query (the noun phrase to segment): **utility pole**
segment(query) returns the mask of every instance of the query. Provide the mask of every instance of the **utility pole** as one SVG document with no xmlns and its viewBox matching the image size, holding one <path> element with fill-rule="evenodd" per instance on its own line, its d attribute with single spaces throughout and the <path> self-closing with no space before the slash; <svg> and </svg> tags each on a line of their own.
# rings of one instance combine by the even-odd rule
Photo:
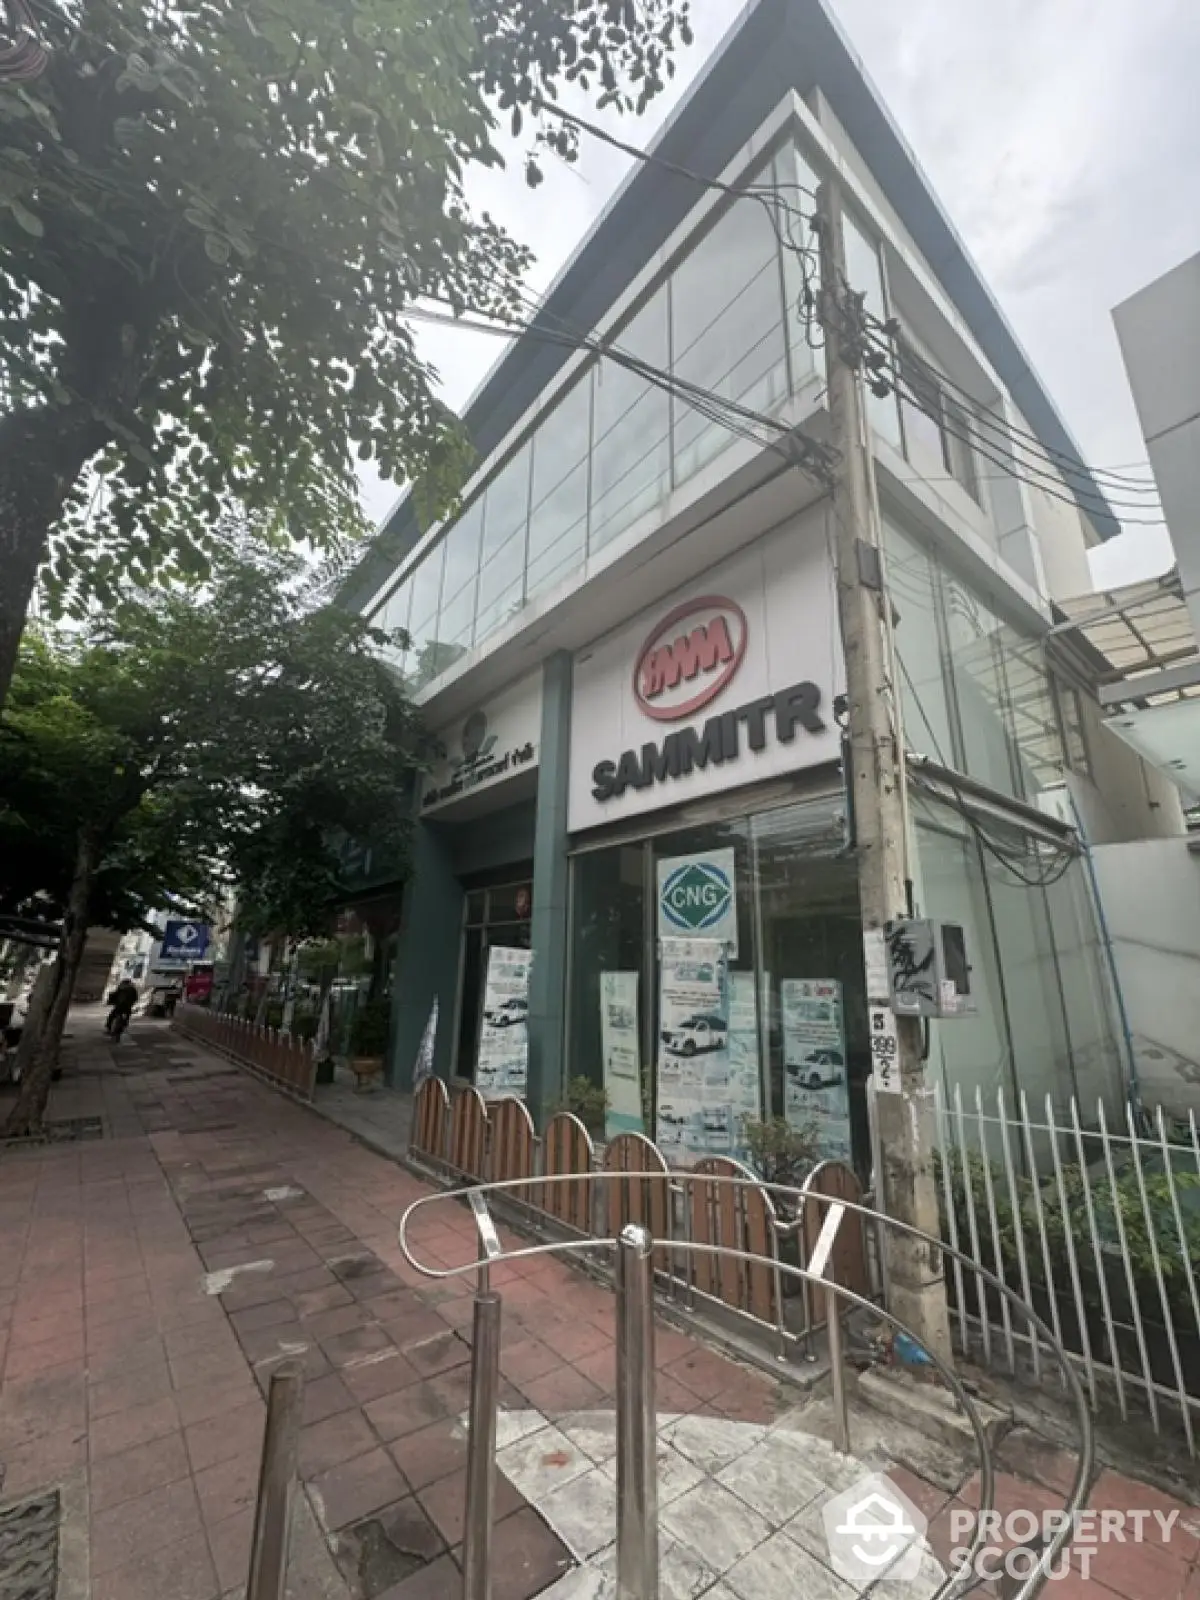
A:
<svg viewBox="0 0 1200 1600">
<path fill-rule="evenodd" d="M 849 781 L 854 812 L 861 913 L 865 935 L 909 915 L 905 754 L 897 737 L 885 667 L 884 607 L 890 605 L 881 580 L 882 565 L 874 531 L 872 461 L 861 380 L 863 304 L 847 290 L 840 192 L 832 180 L 822 183 L 817 202 L 821 286 L 819 302 L 826 356 L 828 401 L 834 444 L 839 454 L 833 491 L 838 608 L 846 665 Z M 875 1176 L 881 1211 L 936 1237 L 940 1235 L 933 1155 L 931 1094 L 927 1086 L 919 1017 L 895 1017 L 899 1069 L 895 1089 L 875 1094 L 880 1169 Z M 941 1253 L 906 1234 L 884 1229 L 889 1308 L 937 1357 L 950 1358 L 951 1344 Z"/>
</svg>

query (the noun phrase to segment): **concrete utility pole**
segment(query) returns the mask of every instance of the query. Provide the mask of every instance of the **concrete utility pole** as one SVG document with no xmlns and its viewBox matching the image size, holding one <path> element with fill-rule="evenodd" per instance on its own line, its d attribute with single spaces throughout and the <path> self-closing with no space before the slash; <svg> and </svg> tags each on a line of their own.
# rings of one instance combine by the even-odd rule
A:
<svg viewBox="0 0 1200 1600">
<path fill-rule="evenodd" d="M 861 910 L 864 932 L 909 916 L 904 753 L 897 740 L 887 684 L 883 607 L 890 603 L 882 588 L 880 557 L 873 524 L 872 460 L 861 383 L 861 304 L 847 290 L 840 192 L 830 180 L 822 184 L 817 203 L 821 285 L 819 304 L 826 354 L 828 399 L 834 444 L 840 454 L 833 494 L 838 603 L 847 674 L 849 773 L 855 822 Z M 898 1092 L 879 1092 L 875 1099 L 881 1171 L 875 1174 L 881 1209 L 901 1221 L 939 1237 L 937 1193 L 933 1168 L 932 1107 L 925 1071 L 919 1018 L 895 1017 L 899 1063 Z M 889 1309 L 937 1356 L 949 1359 L 952 1349 L 941 1255 L 911 1237 L 885 1230 Z"/>
</svg>

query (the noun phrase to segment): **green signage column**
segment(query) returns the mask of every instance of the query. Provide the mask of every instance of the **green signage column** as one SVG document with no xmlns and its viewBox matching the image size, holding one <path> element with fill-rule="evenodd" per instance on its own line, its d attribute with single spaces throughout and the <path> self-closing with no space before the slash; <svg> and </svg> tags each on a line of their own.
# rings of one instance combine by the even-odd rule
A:
<svg viewBox="0 0 1200 1600">
<path fill-rule="evenodd" d="M 568 936 L 568 889 L 567 824 L 572 668 L 571 655 L 560 651 L 544 662 L 542 712 L 534 854 L 534 872 L 531 932 L 533 955 L 529 999 L 528 1106 L 540 1130 L 544 1126 L 548 1109 L 562 1101 L 567 1073 L 564 1058 L 565 996 Z"/>
<path fill-rule="evenodd" d="M 387 1066 L 387 1080 L 393 1087 L 410 1091 L 417 1055 L 435 995 L 439 1000 L 439 1016 L 435 1052 L 435 1072 L 444 1079 L 449 1078 L 462 931 L 463 893 L 436 825 L 417 821 L 414 825 L 410 876 L 405 883 L 393 986 L 393 1016 L 392 1043 Z"/>
</svg>

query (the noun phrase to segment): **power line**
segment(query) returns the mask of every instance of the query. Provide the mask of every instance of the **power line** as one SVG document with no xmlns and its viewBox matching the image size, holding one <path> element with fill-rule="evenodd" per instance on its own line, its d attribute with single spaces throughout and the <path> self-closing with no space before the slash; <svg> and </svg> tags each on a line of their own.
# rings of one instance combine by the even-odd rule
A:
<svg viewBox="0 0 1200 1600">
<path fill-rule="evenodd" d="M 892 368 L 891 387 L 897 396 L 933 420 L 943 432 L 959 440 L 985 459 L 1000 468 L 1005 476 L 1017 479 L 1063 503 L 1088 511 L 1089 507 L 1080 503 L 1085 491 L 1068 489 L 1050 462 L 1042 469 L 1015 452 L 1008 461 L 985 447 L 994 441 L 982 438 L 969 420 L 965 431 L 954 427 L 946 415 L 944 407 L 920 391 L 897 365 Z M 1102 495 L 1098 489 L 1090 492 L 1099 503 L 1090 509 L 1095 511 L 1119 509 L 1121 521 L 1134 526 L 1163 527 L 1166 523 L 1164 518 L 1147 518 L 1133 513 L 1148 509 L 1143 505 L 1131 506 Z M 998 439 L 993 448 L 1001 447 Z"/>
<path fill-rule="evenodd" d="M 1094 487 L 1081 486 L 1080 492 L 1103 500 L 1108 494 L 1118 498 L 1117 490 L 1137 495 L 1158 496 L 1157 485 L 1126 478 L 1119 471 L 1090 467 L 1078 457 L 1046 445 L 1036 434 L 989 413 L 969 390 L 924 360 L 911 346 L 904 342 L 902 332 L 895 323 L 886 323 L 867 312 L 869 330 L 868 338 L 873 348 L 885 356 L 893 375 L 902 358 L 916 362 L 932 383 L 951 391 L 956 399 L 966 402 L 971 409 L 971 420 L 983 430 L 997 433 L 1005 440 L 1057 466 L 1059 474 L 1090 478 Z M 1107 479 L 1115 488 L 1102 496 L 1098 484 L 1098 479 Z"/>
<path fill-rule="evenodd" d="M 446 315 L 415 309 L 407 314 L 425 321 L 508 337 L 520 334 L 574 350 L 582 350 L 620 366 L 692 407 L 711 421 L 756 444 L 765 446 L 827 485 L 829 474 L 836 462 L 836 453 L 828 446 L 769 415 L 657 367 L 608 340 L 596 338 L 564 325 L 564 332 L 515 318 L 509 320 L 492 312 L 493 324 L 471 321 L 461 315 Z M 752 429 L 765 428 L 776 437 L 765 440 Z M 534 307 L 537 315 L 554 315 L 542 307 Z M 437 296 L 428 295 L 424 298 L 451 305 Z"/>
<path fill-rule="evenodd" d="M 777 191 L 789 188 L 816 200 L 813 190 L 799 183 L 774 184 L 770 192 L 754 186 L 738 186 L 708 176 L 620 138 L 599 125 L 543 100 L 537 108 L 644 164 L 657 166 L 707 189 L 738 199 L 752 198 L 764 204 L 781 247 L 797 254 L 804 276 L 802 319 L 811 345 L 815 305 L 811 279 L 816 274 L 812 248 L 797 244 L 792 228 L 796 219 L 811 225 L 815 218 L 792 207 Z M 974 413 L 978 403 L 969 390 L 922 362 L 934 380 L 972 405 L 971 423 L 1001 436 L 1017 456 L 1031 445 L 1054 472 L 1053 484 L 1061 488 L 1063 477 L 1089 480 L 1065 496 L 1042 484 L 1034 484 L 1065 503 L 1079 505 L 1081 497 L 1098 502 L 1092 509 L 1098 513 L 1114 509 L 1110 502 L 1120 503 L 1122 522 L 1165 527 L 1162 519 L 1139 519 L 1124 513 L 1130 508 L 1123 494 L 1158 500 L 1157 486 L 1122 476 L 1120 469 L 1091 468 L 1078 457 L 1045 444 L 1035 434 L 1000 419 Z M 891 338 L 896 328 L 871 317 L 867 319 L 887 335 L 886 353 L 894 360 Z M 788 239 L 783 239 L 773 207 L 779 207 L 786 219 Z M 1009 476 L 1021 476 L 1010 472 L 1007 463 L 988 457 Z M 1021 460 L 1033 472 L 1040 470 L 1034 463 Z M 971 446 L 977 441 L 957 435 Z M 1146 509 L 1139 501 L 1131 509 Z M 1101 489 L 1102 480 L 1113 487 Z M 855 293 L 847 282 L 842 287 Z"/>
</svg>

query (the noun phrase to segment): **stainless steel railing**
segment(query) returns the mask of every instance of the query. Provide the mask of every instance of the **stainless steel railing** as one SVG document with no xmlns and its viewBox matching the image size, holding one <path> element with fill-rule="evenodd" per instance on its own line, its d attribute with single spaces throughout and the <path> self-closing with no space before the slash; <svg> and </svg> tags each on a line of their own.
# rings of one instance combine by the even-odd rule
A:
<svg viewBox="0 0 1200 1600">
<path fill-rule="evenodd" d="M 503 1248 L 485 1197 L 542 1184 L 579 1181 L 575 1173 L 500 1181 L 423 1197 L 407 1209 L 400 1223 L 399 1242 L 410 1265 L 432 1280 L 478 1274 L 475 1313 L 493 1319 L 481 1361 L 478 1347 L 473 1357 L 463 1600 L 490 1600 L 490 1547 L 499 1367 L 500 1297 L 491 1290 L 488 1272 L 491 1263 L 604 1249 L 617 1252 L 616 1303 L 618 1358 L 618 1453 L 617 1548 L 618 1593 L 622 1600 L 658 1600 L 653 1328 L 654 1240 L 644 1225 L 630 1224 L 616 1237 L 593 1236 Z M 815 1201 L 827 1208 L 818 1240 L 804 1268 L 720 1244 L 674 1239 L 672 1250 L 765 1265 L 823 1295 L 826 1306 L 835 1433 L 838 1449 L 850 1449 L 849 1393 L 842 1342 L 841 1307 L 861 1308 L 914 1340 L 916 1335 L 884 1307 L 836 1281 L 829 1270 L 845 1217 L 857 1215 L 917 1238 L 976 1277 L 1028 1323 L 1030 1341 L 1046 1348 L 1059 1365 L 1079 1421 L 1078 1464 L 1061 1523 L 1010 1600 L 1035 1600 L 1070 1535 L 1092 1474 L 1094 1448 L 1091 1420 L 1084 1392 L 1066 1354 L 1038 1315 L 1007 1285 L 968 1256 L 916 1228 L 834 1196 L 787 1190 L 799 1207 Z M 479 1258 L 454 1267 L 435 1267 L 421 1261 L 409 1242 L 413 1218 L 428 1207 L 464 1197 L 474 1211 L 481 1247 Z M 958 1572 L 949 1575 L 930 1600 L 950 1600 L 974 1586 L 973 1566 L 983 1544 L 994 1501 L 995 1471 L 989 1444 L 972 1397 L 946 1359 L 928 1350 L 930 1362 L 970 1422 L 980 1459 L 980 1510 L 974 1538 Z M 645 1173 L 593 1172 L 591 1181 L 616 1183 L 645 1178 Z M 758 1181 L 705 1175 L 702 1181 L 747 1186 Z M 674 1173 L 671 1181 L 687 1181 L 689 1174 Z"/>
</svg>

